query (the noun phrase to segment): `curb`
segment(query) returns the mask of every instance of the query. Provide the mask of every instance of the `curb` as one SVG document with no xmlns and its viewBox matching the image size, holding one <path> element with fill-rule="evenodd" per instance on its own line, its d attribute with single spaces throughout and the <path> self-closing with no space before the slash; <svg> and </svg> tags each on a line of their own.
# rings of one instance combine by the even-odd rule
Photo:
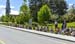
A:
<svg viewBox="0 0 75 44">
<path fill-rule="evenodd" d="M 32 30 L 21 28 L 9 26 L 2 25 L 0 26 L 5 26 L 5 27 L 14 29 L 27 32 L 34 33 L 40 35 L 46 36 L 54 38 L 60 39 L 72 42 L 75 42 L 75 37 L 64 35 L 56 34 L 44 32 L 33 30 Z"/>
</svg>

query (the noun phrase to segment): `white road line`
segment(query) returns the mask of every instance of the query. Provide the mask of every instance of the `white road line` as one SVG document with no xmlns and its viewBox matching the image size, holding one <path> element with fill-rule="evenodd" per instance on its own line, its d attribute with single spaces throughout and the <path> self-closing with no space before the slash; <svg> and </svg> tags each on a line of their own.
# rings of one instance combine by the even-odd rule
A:
<svg viewBox="0 0 75 44">
<path fill-rule="evenodd" d="M 0 40 L 0 44 L 5 44 L 4 41 Z"/>
</svg>

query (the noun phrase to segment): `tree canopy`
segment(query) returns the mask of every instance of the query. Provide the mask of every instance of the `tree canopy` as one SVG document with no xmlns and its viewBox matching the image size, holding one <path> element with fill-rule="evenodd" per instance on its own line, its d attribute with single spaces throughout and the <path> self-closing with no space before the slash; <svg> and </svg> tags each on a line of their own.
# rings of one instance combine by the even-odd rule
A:
<svg viewBox="0 0 75 44">
<path fill-rule="evenodd" d="M 49 21 L 51 13 L 51 12 L 50 8 L 46 5 L 43 5 L 40 9 L 40 11 L 38 13 L 38 22 L 41 23 L 45 23 L 45 21 Z"/>
</svg>

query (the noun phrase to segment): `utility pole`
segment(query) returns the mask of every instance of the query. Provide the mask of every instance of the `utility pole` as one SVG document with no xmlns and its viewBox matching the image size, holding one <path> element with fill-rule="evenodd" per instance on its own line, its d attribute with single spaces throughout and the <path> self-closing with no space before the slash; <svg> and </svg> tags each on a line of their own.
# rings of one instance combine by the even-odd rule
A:
<svg viewBox="0 0 75 44">
<path fill-rule="evenodd" d="M 6 3 L 6 15 L 9 16 L 10 12 L 10 0 L 7 0 Z"/>
</svg>

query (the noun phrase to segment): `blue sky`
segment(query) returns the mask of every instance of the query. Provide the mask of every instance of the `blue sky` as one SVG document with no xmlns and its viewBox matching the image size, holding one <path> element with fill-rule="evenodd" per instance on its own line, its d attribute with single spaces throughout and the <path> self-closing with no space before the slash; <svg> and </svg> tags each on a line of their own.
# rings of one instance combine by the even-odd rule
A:
<svg viewBox="0 0 75 44">
<path fill-rule="evenodd" d="M 19 8 L 22 4 L 23 1 L 21 0 L 10 0 L 11 7 L 12 5 L 14 8 L 14 10 L 19 10 Z M 1 5 L 5 6 L 6 2 L 6 0 L 0 0 L 0 5 Z"/>
<path fill-rule="evenodd" d="M 22 4 L 23 0 L 10 0 L 11 9 L 11 13 L 18 14 L 19 13 L 19 9 Z M 0 0 L 0 16 L 3 16 L 1 15 L 5 13 L 6 0 Z"/>
<path fill-rule="evenodd" d="M 17 14 L 16 13 L 18 14 L 20 6 L 22 5 L 23 0 L 10 0 L 11 7 L 12 9 L 11 8 L 11 13 Z M 0 0 L 0 17 L 3 13 L 4 15 L 5 10 L 4 7 L 5 9 L 6 0 Z M 75 4 L 75 0 L 66 0 L 68 5 L 70 5 Z"/>
</svg>

